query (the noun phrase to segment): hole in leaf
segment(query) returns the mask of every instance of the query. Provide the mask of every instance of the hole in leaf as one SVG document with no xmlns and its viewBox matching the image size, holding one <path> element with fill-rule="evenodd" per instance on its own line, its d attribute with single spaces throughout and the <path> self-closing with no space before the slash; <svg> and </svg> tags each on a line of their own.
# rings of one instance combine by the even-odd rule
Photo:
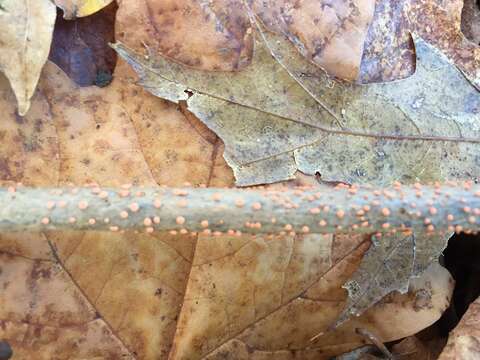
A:
<svg viewBox="0 0 480 360">
<path fill-rule="evenodd" d="M 116 52 L 109 46 L 109 42 L 115 42 L 114 24 L 118 5 L 114 2 L 101 10 L 89 16 L 72 20 L 65 20 L 63 17 L 63 11 L 57 8 L 57 15 L 49 59 L 59 66 L 71 79 L 81 86 L 88 86 L 95 85 L 101 87 L 108 85 L 112 80 L 112 75 L 116 64 L 117 58 Z"/>
</svg>

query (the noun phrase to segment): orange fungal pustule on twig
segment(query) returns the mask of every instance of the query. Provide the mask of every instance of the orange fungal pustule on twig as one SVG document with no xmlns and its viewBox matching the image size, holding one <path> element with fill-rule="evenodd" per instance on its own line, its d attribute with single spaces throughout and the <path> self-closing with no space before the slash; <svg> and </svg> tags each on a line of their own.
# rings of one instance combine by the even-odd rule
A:
<svg viewBox="0 0 480 360">
<path fill-rule="evenodd" d="M 451 230 L 477 232 L 480 227 L 480 185 L 470 184 L 401 185 L 380 189 L 361 186 L 348 187 L 344 185 L 319 191 L 316 187 L 305 186 L 294 188 L 283 186 L 271 189 L 265 187 L 236 189 L 198 187 L 169 189 L 164 187 L 141 187 L 101 188 L 97 186 L 61 188 L 31 188 L 22 186 L 13 190 L 9 188 L 0 188 L 0 203 L 9 205 L 0 208 L 0 231 L 37 231 L 60 229 L 110 231 L 168 232 L 178 235 L 202 234 L 213 235 L 264 234 L 268 236 L 321 233 L 393 233 L 400 231 L 446 232 Z"/>
</svg>

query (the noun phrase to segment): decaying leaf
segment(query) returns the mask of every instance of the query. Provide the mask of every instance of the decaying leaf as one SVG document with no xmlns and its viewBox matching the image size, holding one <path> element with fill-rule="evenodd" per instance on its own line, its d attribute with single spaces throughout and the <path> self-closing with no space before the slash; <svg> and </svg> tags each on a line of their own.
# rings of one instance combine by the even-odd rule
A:
<svg viewBox="0 0 480 360">
<path fill-rule="evenodd" d="M 208 70 L 228 71 L 241 69 L 250 63 L 253 49 L 253 43 L 249 20 L 244 11 L 240 0 L 217 0 L 211 1 L 177 0 L 162 1 L 146 0 L 120 0 L 116 23 L 117 33 L 116 39 L 121 41 L 136 50 L 142 50 L 146 44 L 154 52 L 160 52 L 169 58 L 192 67 Z"/>
<path fill-rule="evenodd" d="M 477 114 L 471 110 L 480 106 L 480 97 L 476 89 L 436 50 L 417 38 L 418 65 L 416 73 L 408 79 L 392 83 L 363 86 L 341 84 L 329 78 L 316 67 L 303 60 L 288 43 L 266 32 L 271 50 L 292 76 L 272 60 L 269 52 L 258 41 L 253 64 L 237 74 L 215 74 L 188 69 L 163 58 L 147 59 L 117 43 L 116 50 L 139 72 L 141 85 L 154 94 L 172 101 L 187 100 L 188 108 L 225 141 L 225 158 L 234 171 L 238 186 L 274 182 L 292 178 L 297 169 L 311 175 L 320 172 L 324 180 L 385 185 L 397 180 L 405 183 L 452 179 L 472 179 L 478 176 L 478 164 L 479 130 L 476 126 Z M 185 90 L 194 91 L 190 98 Z"/>
<path fill-rule="evenodd" d="M 57 16 L 49 59 L 59 66 L 72 79 L 78 84 L 82 86 L 96 85 L 101 87 L 108 85 L 111 81 L 117 58 L 116 54 L 108 44 L 114 40 L 114 29 L 115 17 L 117 9 L 116 3 L 112 3 L 96 13 L 90 16 L 73 20 L 65 20 L 61 16 Z"/>
<path fill-rule="evenodd" d="M 375 0 L 358 0 L 320 1 L 310 0 L 295 2 L 283 0 L 254 0 L 249 2 L 254 11 L 258 15 L 269 30 L 285 35 L 305 57 L 325 69 L 329 74 L 345 80 L 354 80 L 358 78 L 364 43 L 368 28 L 374 14 Z"/>
<path fill-rule="evenodd" d="M 51 115 L 48 103 L 43 96 L 36 96 L 33 101 L 29 112 L 24 118 L 16 115 L 15 97 L 9 85 L 7 78 L 0 74 L 0 108 L 4 117 L 4 121 L 0 121 L 0 132 L 1 136 L 0 149 L 0 168 L 1 180 L 13 183 L 22 181 L 26 183 L 34 183 L 40 186 L 46 186 L 57 183 L 58 173 L 54 170 L 58 165 L 59 154 L 55 127 L 52 123 Z"/>
<path fill-rule="evenodd" d="M 422 161 L 428 159 L 421 171 L 413 164 L 405 166 L 403 175 L 398 177 L 403 183 L 411 182 L 421 177 L 413 177 L 411 171 L 425 174 L 433 170 L 430 181 L 476 177 L 477 158 L 473 149 L 478 148 L 479 140 L 477 131 L 471 141 L 473 145 L 463 142 L 462 122 L 471 130 L 477 129 L 472 119 L 478 116 L 469 108 L 470 96 L 476 104 L 480 101 L 480 95 L 446 59 L 443 55 L 419 39 L 416 43 L 417 66 L 415 74 L 408 79 L 394 83 L 351 87 L 352 92 L 345 97 L 344 90 L 337 95 L 337 102 L 327 96 L 329 91 L 321 87 L 325 82 L 316 69 L 301 62 L 284 47 L 282 41 L 263 32 L 263 38 L 279 63 L 325 108 L 325 100 L 330 100 L 327 104 L 329 110 L 341 114 L 349 129 L 354 117 L 361 123 L 368 119 L 374 124 L 378 123 L 379 106 L 384 102 L 384 111 L 390 106 L 395 106 L 397 111 L 382 116 L 382 126 L 390 115 L 391 129 L 396 136 L 407 128 L 406 123 L 402 131 L 399 127 L 400 118 L 415 127 L 419 134 L 408 139 L 409 135 L 392 138 L 393 146 L 389 149 L 382 140 L 373 144 L 376 153 L 381 153 L 396 157 L 395 148 L 404 150 L 408 147 L 402 140 L 411 142 L 412 152 L 418 149 L 415 142 L 421 141 L 425 131 L 436 133 L 430 139 L 434 144 L 425 144 L 425 154 L 419 154 Z M 439 255 L 446 246 L 449 235 L 440 233 L 432 235 L 424 234 L 421 228 L 413 236 L 395 235 L 377 241 L 372 237 L 373 245 L 351 281 L 345 285 L 350 295 L 345 309 L 336 322 L 341 323 L 351 314 L 359 314 L 387 294 L 395 290 L 402 292 L 406 291 L 411 276 L 418 276 L 432 263 L 437 261 Z M 325 165 L 339 169 L 337 177 L 349 170 L 353 173 L 352 169 L 342 161 L 331 163 L 325 149 L 344 151 L 343 159 L 352 159 L 356 167 L 359 162 L 365 164 L 365 144 L 343 143 L 344 149 L 338 148 L 338 137 L 331 136 L 331 140 L 321 140 L 325 148 L 307 152 L 303 163 L 311 172 L 315 169 L 310 166 L 321 166 L 320 173 L 324 173 Z M 457 135 L 458 148 L 454 152 L 452 168 L 438 168 L 427 161 L 435 161 L 438 167 L 447 156 L 452 161 L 451 145 L 444 138 L 453 134 Z M 406 165 L 403 159 L 411 157 L 413 153 L 404 153 L 387 168 L 391 175 L 397 163 Z M 374 171 L 369 171 L 372 175 L 368 182 L 374 185 L 398 179 L 386 179 L 383 171 L 380 178 L 375 178 Z M 451 80 L 452 87 L 441 94 L 437 91 L 445 79 Z M 457 98 L 457 85 L 462 84 L 466 89 L 465 98 Z M 464 160 L 469 152 L 471 164 L 466 171 L 459 168 Z M 381 160 L 372 157 L 372 165 L 376 167 Z M 438 118 L 448 121 L 438 127 Z M 391 241 L 397 238 L 404 238 L 399 243 Z M 360 182 L 355 177 L 347 182 Z M 358 109 L 350 115 L 349 108 Z M 459 157 L 457 151 L 466 153 Z M 458 101 L 464 101 L 463 105 L 458 106 Z M 340 104 L 341 111 L 334 110 Z M 323 160 L 324 164 L 318 163 L 319 158 Z M 352 150 L 359 145 L 358 151 Z M 427 95 L 431 91 L 435 96 Z"/>
<path fill-rule="evenodd" d="M 63 10 L 65 19 L 73 19 L 79 17 L 84 17 L 95 13 L 108 5 L 114 1 L 112 0 L 54 0 L 56 5 Z"/>
<path fill-rule="evenodd" d="M 352 316 L 358 316 L 391 292 L 397 291 L 403 294 L 407 292 L 412 276 L 420 276 L 431 264 L 436 262 L 440 253 L 445 249 L 449 236 L 441 234 L 430 235 L 420 231 L 416 234 L 411 233 L 407 234 L 398 233 L 391 235 L 371 236 L 372 244 L 364 257 L 358 269 L 343 287 L 348 290 L 349 296 L 344 310 L 336 321 L 335 326 L 341 324 Z"/>
<path fill-rule="evenodd" d="M 30 99 L 33 94 L 39 78 L 41 70 L 47 59 L 50 47 L 56 13 L 56 7 L 48 0 L 29 1 L 25 0 L 3 0 L 0 9 L 0 42 L 1 46 L 0 57 L 0 69 L 7 77 L 16 96 L 18 104 L 18 112 L 21 116 L 25 115 L 30 106 Z"/>
<path fill-rule="evenodd" d="M 0 282 L 3 293 L 9 295 L 0 297 L 1 330 L 0 335 L 3 339 L 7 339 L 15 358 L 22 359 L 33 358 L 41 360 L 56 358 L 87 358 L 91 359 L 96 357 L 111 358 L 134 359 L 133 355 L 128 351 L 106 322 L 99 317 L 95 310 L 65 271 L 55 263 L 55 259 L 47 251 L 45 239 L 42 234 L 27 234 L 22 237 L 32 245 L 30 249 L 23 247 L 21 255 L 9 252 L 8 245 L 14 239 L 3 233 L 0 237 L 2 245 L 0 256 L 1 263 Z"/>
<path fill-rule="evenodd" d="M 360 82 L 377 82 L 393 80 L 406 77 L 414 72 L 415 66 L 414 46 L 412 42 L 410 33 L 416 33 L 444 53 L 454 64 L 458 66 L 476 87 L 480 89 L 480 47 L 465 38 L 461 31 L 461 14 L 464 1 L 460 0 L 407 0 L 403 1 L 389 0 L 377 1 L 374 18 L 371 24 L 365 43 L 360 75 Z"/>
<path fill-rule="evenodd" d="M 172 356 L 176 358 L 207 359 L 220 359 L 226 357 L 240 359 L 258 359 L 269 357 L 288 359 L 329 359 L 332 355 L 339 354 L 361 345 L 365 340 L 354 332 L 359 327 L 372 330 L 384 341 L 401 338 L 412 330 L 411 325 L 425 327 L 431 322 L 430 312 L 435 310 L 437 318 L 448 305 L 450 297 L 444 290 L 453 286 L 446 277 L 439 283 L 441 273 L 447 275 L 447 271 L 436 264 L 421 280 L 413 282 L 408 296 L 397 294 L 386 299 L 360 317 L 350 320 L 334 331 L 328 330 L 342 310 L 346 294 L 341 288 L 342 283 L 352 274 L 362 256 L 363 248 L 335 249 L 329 266 L 328 252 L 319 253 L 318 249 L 325 240 L 307 236 L 290 239 L 290 259 L 286 258 L 283 251 L 288 243 L 279 244 L 261 238 L 240 248 L 225 248 L 225 257 L 215 259 L 204 251 L 198 254 L 199 263 L 194 262 L 175 339 Z M 279 254 L 267 263 L 262 262 L 269 251 Z M 303 286 L 289 287 L 310 273 Z M 204 248 L 210 240 L 198 241 L 197 250 Z M 399 307 L 394 305 L 405 300 L 408 305 Z M 311 337 L 322 333 L 312 342 Z M 316 263 L 315 258 L 325 259 Z M 264 256 L 252 256 L 257 252 Z M 339 241 L 349 242 L 345 237 Z M 309 265 L 305 269 L 302 261 Z M 230 279 L 235 279 L 232 286 Z"/>
<path fill-rule="evenodd" d="M 440 360 L 461 359 L 477 359 L 480 355 L 480 329 L 479 325 L 480 313 L 480 298 L 471 303 L 467 311 L 463 316 L 460 322 L 455 329 L 451 332 L 446 346 L 438 359 Z"/>
<path fill-rule="evenodd" d="M 152 185 L 158 182 L 173 185 L 189 181 L 195 184 L 211 181 L 221 185 L 223 181 L 231 181 L 231 174 L 221 172 L 225 165 L 216 162 L 217 146 L 204 139 L 175 106 L 152 96 L 133 85 L 129 78 L 127 65 L 118 66 L 114 82 L 106 88 L 80 88 L 72 83 L 60 69 L 50 63 L 45 68 L 31 111 L 25 118 L 16 118 L 13 110 L 11 93 L 4 89 L 3 108 L 8 117 L 0 123 L 5 157 L 0 168 L 1 179 L 15 182 L 20 181 L 27 185 L 48 185 L 96 181 L 100 184 L 118 186 L 125 182 Z M 175 237 L 165 234 L 155 236 L 113 233 L 102 234 L 64 233 L 52 233 L 45 235 L 57 248 L 63 266 L 70 274 L 100 318 L 107 322 L 129 350 L 146 359 L 168 354 L 174 333 L 193 254 L 195 239 L 188 237 Z M 36 258 L 36 253 L 30 254 L 24 250 L 32 240 L 31 236 L 16 235 L 0 242 L 2 249 L 7 249 L 21 260 L 23 255 Z M 5 338 L 27 353 L 35 350 L 31 343 L 15 343 L 19 330 L 12 329 Z M 55 349 L 55 338 L 46 338 L 42 346 Z M 14 294 L 5 297 L 15 302 Z M 44 242 L 45 236 L 35 241 Z"/>
</svg>

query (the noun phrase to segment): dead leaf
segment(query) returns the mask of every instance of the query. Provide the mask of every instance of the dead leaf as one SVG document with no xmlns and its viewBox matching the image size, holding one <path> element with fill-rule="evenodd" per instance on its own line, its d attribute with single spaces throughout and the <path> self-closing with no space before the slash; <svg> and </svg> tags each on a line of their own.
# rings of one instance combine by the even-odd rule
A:
<svg viewBox="0 0 480 360">
<path fill-rule="evenodd" d="M 245 13 L 240 0 L 217 0 L 205 2 L 190 0 L 173 0 L 165 1 L 143 0 L 120 0 L 117 18 L 117 39 L 123 42 L 134 49 L 142 50 L 146 44 L 154 52 L 159 52 L 174 60 L 192 67 L 208 70 L 228 71 L 240 69 L 249 64 L 253 49 L 252 35 L 248 18 Z"/>
<path fill-rule="evenodd" d="M 30 99 L 33 94 L 39 78 L 41 70 L 47 59 L 50 47 L 56 12 L 55 6 L 48 0 L 29 1 L 25 0 L 4 0 L 0 9 L 0 42 L 2 46 L 0 53 L 0 69 L 7 77 L 16 96 L 18 104 L 18 113 L 22 116 L 26 114 L 30 106 Z"/>
<path fill-rule="evenodd" d="M 142 85 L 156 95 L 175 101 L 186 100 L 189 108 L 226 142 L 225 158 L 233 168 L 239 184 L 244 185 L 283 180 L 292 176 L 297 168 L 308 174 L 320 172 L 324 180 L 354 183 L 364 182 L 377 185 L 391 184 L 395 179 L 404 182 L 442 180 L 477 177 L 477 169 L 475 151 L 480 141 L 469 106 L 480 101 L 477 90 L 437 51 L 421 40 L 417 39 L 417 54 L 420 59 L 415 75 L 401 82 L 365 86 L 347 85 L 334 81 L 302 59 L 287 43 L 276 36 L 265 32 L 264 37 L 273 54 L 288 73 L 274 64 L 259 42 L 252 66 L 231 77 L 194 71 L 158 58 L 152 61 L 133 55 L 122 45 L 116 50 L 129 61 L 140 75 Z M 355 282 L 360 295 L 352 298 L 340 320 L 344 321 L 348 313 L 360 313 L 391 291 L 406 289 L 411 275 L 418 275 L 432 262 L 436 260 L 445 246 L 448 234 L 430 238 L 417 234 L 418 255 L 414 263 L 414 240 L 386 252 L 398 259 L 404 259 L 405 252 L 410 254 L 410 266 L 394 266 L 395 272 L 388 272 L 381 248 L 390 246 L 386 243 L 374 248 L 360 268 L 359 277 L 366 281 Z M 444 86 L 445 78 L 453 86 L 449 89 Z M 377 118 L 379 112 L 385 115 L 380 123 Z M 187 89 L 194 91 L 192 97 L 185 93 Z M 375 268 L 376 277 L 371 274 L 371 266 Z M 458 89 L 463 89 L 466 93 L 459 95 Z"/>
<path fill-rule="evenodd" d="M 215 158 L 215 145 L 198 136 L 196 131 L 186 120 L 177 107 L 148 95 L 129 81 L 128 68 L 124 65 L 117 68 L 115 80 L 106 88 L 78 88 L 71 83 L 60 70 L 50 66 L 44 77 L 41 89 L 49 100 L 57 129 L 61 156 L 60 183 L 81 183 L 94 181 L 103 185 L 119 186 L 125 182 L 146 185 L 162 184 L 177 185 L 189 180 L 192 184 L 205 183 L 214 176 L 211 163 Z M 59 255 L 65 266 L 97 310 L 112 326 L 128 347 L 142 357 L 167 356 L 172 341 L 195 246 L 195 239 L 188 236 L 175 237 L 170 235 L 103 234 L 99 242 L 99 234 L 56 234 L 48 235 L 59 247 Z"/>
<path fill-rule="evenodd" d="M 461 31 L 461 15 L 463 4 L 462 0 L 445 1 L 441 0 L 408 0 L 404 1 L 386 0 L 377 2 L 374 18 L 370 27 L 365 43 L 360 75 L 360 82 L 379 82 L 393 80 L 406 77 L 413 73 L 415 66 L 414 46 L 411 40 L 411 33 L 415 33 L 437 48 L 443 53 L 457 66 L 476 87 L 480 89 L 480 50 L 478 46 L 465 38 Z"/>
<path fill-rule="evenodd" d="M 78 17 L 83 17 L 91 15 L 97 12 L 108 5 L 114 1 L 112 0 L 54 0 L 56 5 L 63 10 L 65 19 L 74 19 Z"/>
<path fill-rule="evenodd" d="M 343 332 L 318 338 L 312 351 L 310 338 L 330 324 L 343 306 L 346 294 L 341 285 L 355 269 L 368 245 L 361 238 L 299 237 L 277 241 L 260 238 L 254 241 L 244 238 L 200 238 L 198 245 L 193 238 L 162 234 L 78 233 L 62 233 L 2 235 L 1 250 L 12 255 L 12 264 L 45 259 L 61 273 L 70 275 L 65 284 L 81 292 L 86 305 L 95 312 L 96 321 L 109 327 L 105 337 L 93 336 L 73 349 L 73 355 L 93 352 L 102 356 L 116 350 L 118 340 L 133 357 L 149 359 L 173 357 L 173 353 L 197 354 L 207 348 L 212 356 L 226 352 L 234 357 L 249 349 L 267 348 L 267 353 L 280 354 L 337 354 L 362 343 L 354 336 L 355 323 L 346 322 Z M 221 157 L 221 143 L 193 118 L 187 118 L 177 106 L 152 96 L 134 85 L 127 64 L 119 64 L 112 85 L 105 88 L 75 86 L 55 65 L 49 63 L 45 68 L 32 108 L 24 123 L 18 125 L 12 112 L 0 126 L 32 132 L 31 137 L 48 128 L 53 141 L 40 144 L 35 152 L 18 166 L 21 171 L 13 180 L 29 185 L 95 182 L 116 187 L 125 182 L 148 184 L 210 183 L 219 186 L 231 185 L 233 179 Z M 386 320 L 395 333 L 384 333 L 384 340 L 413 333 L 434 321 L 448 302 L 451 290 L 446 271 L 440 270 L 435 276 L 408 294 L 373 309 L 360 323 L 377 330 Z M 31 354 L 41 346 L 46 353 L 64 351 L 62 346 L 75 336 L 66 331 L 64 343 L 55 337 L 41 338 L 41 342 L 22 342 L 25 332 L 22 324 L 12 323 L 7 331 L 0 328 L 0 337 L 8 340 L 16 354 Z M 403 320 L 418 306 L 416 294 L 423 291 L 439 294 L 425 300 L 413 323 Z M 43 173 L 23 179 L 22 174 L 32 173 L 40 160 L 51 178 L 47 179 Z M 270 330 L 285 322 L 285 315 L 300 333 L 285 328 L 285 334 Z M 263 345 L 253 343 L 255 329 L 269 334 Z M 29 276 L 12 265 L 12 275 L 29 282 Z M 57 318 L 64 310 L 60 301 L 51 310 L 50 317 Z M 57 247 L 58 263 L 54 261 L 47 240 Z M 46 286 L 52 297 L 59 293 L 47 278 Z M 41 313 L 40 305 L 29 303 L 28 311 Z M 279 350 L 286 340 L 297 350 Z M 47 127 L 34 126 L 41 113 Z M 48 155 L 51 148 L 57 151 L 58 157 Z M 6 174 L 0 169 L 0 177 L 5 180 Z M 78 304 L 71 306 L 82 314 Z M 5 146 L 13 141 L 6 137 Z M 33 109 L 46 109 L 38 114 Z"/>
<path fill-rule="evenodd" d="M 0 107 L 5 120 L 0 122 L 0 172 L 2 180 L 14 183 L 19 182 L 34 183 L 40 186 L 46 186 L 57 183 L 58 175 L 56 171 L 51 171 L 59 166 L 59 152 L 55 127 L 52 123 L 52 119 L 49 106 L 44 96 L 39 95 L 33 99 L 29 113 L 24 117 L 18 116 L 16 112 L 15 97 L 10 88 L 7 78 L 0 74 Z"/>
<path fill-rule="evenodd" d="M 12 240 L 7 235 L 1 234 L 2 241 L 0 283 L 5 295 L 0 299 L 1 313 L 1 328 L 0 332 L 2 339 L 7 339 L 13 351 L 15 358 L 24 359 L 28 358 L 43 359 L 92 358 L 96 357 L 133 359 L 132 355 L 112 331 L 108 324 L 98 317 L 95 310 L 63 269 L 59 267 L 51 256 L 45 256 L 41 252 L 24 250 L 21 256 L 5 251 L 4 243 Z M 26 235 L 25 240 L 30 240 L 31 244 L 46 243 L 42 234 Z M 34 250 L 46 250 L 37 248 Z"/>
<path fill-rule="evenodd" d="M 437 262 L 439 256 L 446 246 L 449 236 L 444 234 L 427 234 L 419 231 L 415 234 L 406 234 L 398 233 L 391 235 L 371 236 L 372 244 L 364 257 L 358 269 L 344 285 L 349 294 L 345 308 L 336 321 L 335 326 L 341 324 L 352 316 L 358 316 L 364 312 L 370 307 L 392 292 L 397 291 L 403 294 L 407 292 L 412 277 L 419 277 L 433 263 Z"/>
<path fill-rule="evenodd" d="M 112 3 L 96 13 L 90 16 L 73 20 L 64 20 L 58 13 L 55 25 L 49 59 L 55 63 L 72 79 L 78 84 L 82 86 L 96 85 L 101 87 L 108 85 L 111 81 L 117 58 L 116 54 L 107 43 L 114 41 L 114 26 L 117 7 L 116 3 Z"/>
<path fill-rule="evenodd" d="M 396 180 L 406 183 L 453 179 L 474 179 L 479 175 L 476 154 L 480 138 L 474 122 L 478 117 L 474 110 L 480 106 L 480 97 L 476 89 L 436 50 L 421 40 L 417 40 L 418 65 L 416 74 L 407 79 L 390 84 L 348 85 L 336 82 L 299 56 L 288 43 L 269 33 L 264 33 L 272 52 L 292 75 L 274 62 L 259 41 L 252 65 L 237 74 L 213 74 L 185 68 L 163 58 L 147 59 L 132 52 L 123 45 L 116 45 L 117 52 L 129 62 L 140 75 L 141 85 L 154 94 L 172 101 L 187 100 L 188 108 L 221 137 L 226 145 L 224 157 L 233 169 L 239 185 L 266 183 L 290 179 L 297 169 L 311 176 L 319 171 L 323 180 L 386 185 Z M 185 90 L 194 91 L 189 98 Z M 382 113 L 382 122 L 376 117 Z"/>
<path fill-rule="evenodd" d="M 446 271 L 437 264 L 422 280 L 412 283 L 409 295 L 396 295 L 386 299 L 360 317 L 353 319 L 334 331 L 327 331 L 341 311 L 346 294 L 340 287 L 355 269 L 362 256 L 365 246 L 353 247 L 343 253 L 332 252 L 329 260 L 327 252 L 318 252 L 325 240 L 308 236 L 289 239 L 289 245 L 261 238 L 242 247 L 230 248 L 227 242 L 223 258 L 208 256 L 203 250 L 197 257 L 206 256 L 199 264 L 194 262 L 176 335 L 172 357 L 177 358 L 197 358 L 218 359 L 227 357 L 239 359 L 257 359 L 268 357 L 287 359 L 326 359 L 361 345 L 365 341 L 355 334 L 355 328 L 364 327 L 377 333 L 382 342 L 403 337 L 406 332 L 416 332 L 413 327 L 425 327 L 432 321 L 429 312 L 436 312 L 436 318 L 448 306 L 452 284 Z M 289 284 L 295 284 L 299 275 L 307 280 L 305 286 L 289 288 Z M 264 262 L 265 256 L 270 251 L 276 253 L 275 261 Z M 209 241 L 199 241 L 196 255 Z M 296 266 L 302 267 L 302 260 L 308 265 L 303 272 L 298 273 Z M 280 249 L 286 246 L 290 253 L 290 261 Z M 312 343 L 310 339 L 317 333 L 323 334 Z M 318 257 L 325 260 L 311 262 Z M 447 275 L 441 281 L 439 274 Z M 347 237 L 336 241 L 349 241 Z M 406 305 L 398 307 L 399 302 Z M 260 253 L 260 257 L 251 254 Z"/>
<path fill-rule="evenodd" d="M 480 355 L 480 342 L 479 338 L 480 334 L 479 322 L 480 312 L 480 298 L 471 303 L 467 311 L 463 316 L 456 328 L 451 332 L 446 346 L 440 356 L 438 360 L 461 359 L 477 359 Z"/>
<path fill-rule="evenodd" d="M 374 13 L 375 1 L 371 0 L 359 0 L 321 1 L 309 0 L 298 2 L 294 2 L 283 0 L 253 0 L 251 5 L 255 13 L 261 18 L 267 29 L 285 35 L 306 58 L 320 66 L 329 74 L 345 80 L 354 80 L 358 78 L 363 49 L 364 40 Z"/>
</svg>

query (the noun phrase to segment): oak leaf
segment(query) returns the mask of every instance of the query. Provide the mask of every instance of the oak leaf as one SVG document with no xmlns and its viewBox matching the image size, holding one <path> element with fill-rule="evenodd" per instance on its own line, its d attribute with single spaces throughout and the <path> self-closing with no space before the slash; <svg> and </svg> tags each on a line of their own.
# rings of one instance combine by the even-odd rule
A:
<svg viewBox="0 0 480 360">
<path fill-rule="evenodd" d="M 238 185 L 250 185 L 291 179 L 297 169 L 309 175 L 320 173 L 323 180 L 387 185 L 396 180 L 406 183 L 453 179 L 474 179 L 479 175 L 476 153 L 480 139 L 475 123 L 478 116 L 473 110 L 480 105 L 480 97 L 477 91 L 443 55 L 420 39 L 416 41 L 418 61 L 416 73 L 407 79 L 393 83 L 363 85 L 349 85 L 335 81 L 297 54 L 288 43 L 273 35 L 265 32 L 270 49 L 279 62 L 275 62 L 262 42 L 258 40 L 252 65 L 238 73 L 210 73 L 187 68 L 161 57 L 147 58 L 133 52 L 121 44 L 114 45 L 117 52 L 131 64 L 140 76 L 140 84 L 153 94 L 175 102 L 186 100 L 189 109 L 225 142 L 224 158 L 234 171 Z"/>
<path fill-rule="evenodd" d="M 331 75 L 341 79 L 352 81 L 358 79 L 364 45 L 364 41 L 374 14 L 375 0 L 355 0 L 323 1 L 308 0 L 294 3 L 284 0 L 254 0 L 249 2 L 254 12 L 262 21 L 268 30 L 285 35 L 295 46 L 300 53 L 307 59 L 318 65 Z"/>
</svg>

